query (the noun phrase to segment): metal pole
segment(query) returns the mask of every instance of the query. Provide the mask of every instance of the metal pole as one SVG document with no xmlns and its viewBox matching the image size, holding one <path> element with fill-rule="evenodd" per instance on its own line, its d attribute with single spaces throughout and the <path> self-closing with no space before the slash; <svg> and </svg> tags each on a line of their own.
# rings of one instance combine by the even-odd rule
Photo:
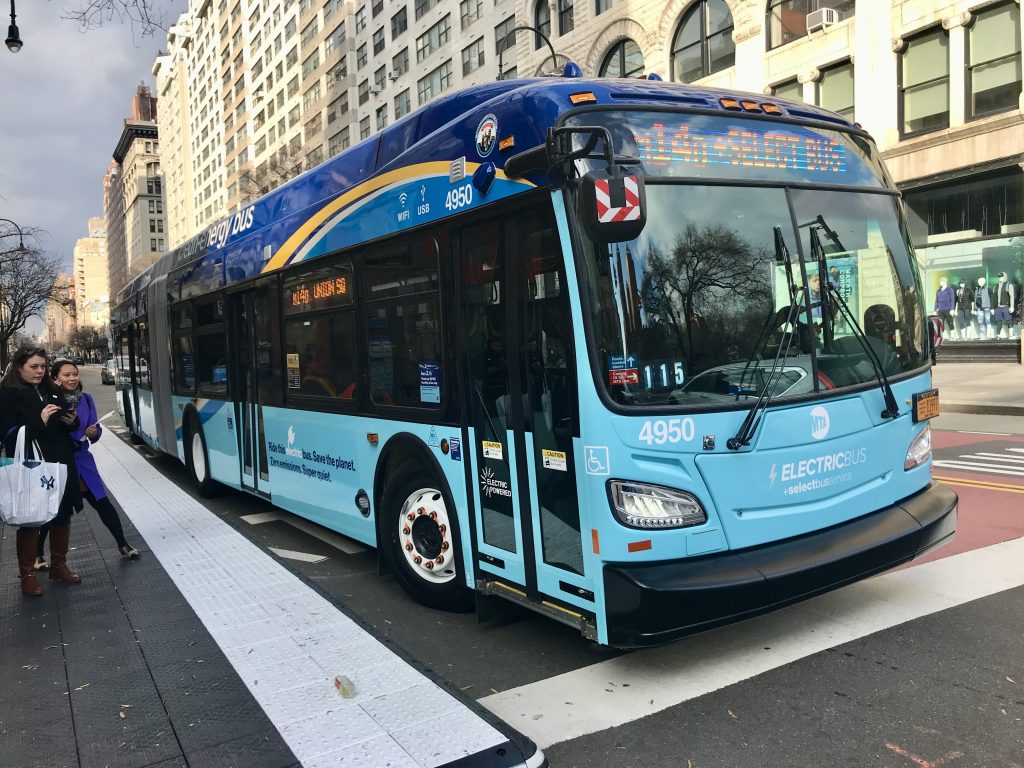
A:
<svg viewBox="0 0 1024 768">
<path fill-rule="evenodd" d="M 548 38 L 536 28 L 531 26 L 514 26 L 510 32 L 514 33 L 521 30 L 532 31 L 546 43 L 549 49 L 554 67 L 557 67 L 557 59 L 555 51 L 552 44 Z M 503 64 L 502 60 L 504 51 L 506 46 L 507 34 L 502 41 L 502 45 L 498 52 L 499 58 L 498 80 L 502 79 Z"/>
</svg>

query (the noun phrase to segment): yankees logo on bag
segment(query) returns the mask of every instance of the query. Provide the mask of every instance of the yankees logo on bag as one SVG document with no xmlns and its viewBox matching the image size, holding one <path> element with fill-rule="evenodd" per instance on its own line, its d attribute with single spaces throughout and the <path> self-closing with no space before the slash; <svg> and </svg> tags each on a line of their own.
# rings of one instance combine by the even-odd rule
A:
<svg viewBox="0 0 1024 768">
<path fill-rule="evenodd" d="M 31 443 L 31 459 L 26 449 L 26 427 L 19 429 L 13 456 L 0 463 L 0 518 L 4 523 L 14 526 L 38 526 L 50 521 L 57 515 L 67 480 L 67 466 L 60 463 L 47 461 L 37 443 Z"/>
</svg>

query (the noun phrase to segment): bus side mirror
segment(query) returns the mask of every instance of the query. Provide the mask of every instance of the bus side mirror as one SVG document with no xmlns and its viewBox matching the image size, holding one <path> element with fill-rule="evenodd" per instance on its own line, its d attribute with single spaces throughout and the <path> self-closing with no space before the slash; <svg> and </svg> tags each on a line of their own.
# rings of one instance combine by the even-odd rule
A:
<svg viewBox="0 0 1024 768">
<path fill-rule="evenodd" d="M 636 239 L 643 231 L 646 221 L 646 203 L 644 177 L 639 172 L 628 172 L 615 165 L 606 170 L 593 170 L 581 177 L 578 198 L 578 217 L 588 237 L 598 243 L 624 242 Z"/>
</svg>

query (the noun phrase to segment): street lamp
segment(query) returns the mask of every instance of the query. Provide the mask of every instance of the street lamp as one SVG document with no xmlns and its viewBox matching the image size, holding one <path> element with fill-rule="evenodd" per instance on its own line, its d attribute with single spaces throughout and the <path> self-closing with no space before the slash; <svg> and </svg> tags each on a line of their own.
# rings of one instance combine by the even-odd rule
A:
<svg viewBox="0 0 1024 768">
<path fill-rule="evenodd" d="M 558 64 L 554 48 L 548 37 L 535 27 L 522 25 L 513 27 L 509 32 L 514 33 L 521 30 L 532 31 L 548 45 L 551 55 L 553 67 L 557 68 Z M 502 80 L 502 71 L 503 67 L 502 62 L 503 52 L 507 46 L 504 44 L 507 39 L 507 34 L 503 39 L 503 43 L 501 48 L 498 53 L 499 57 L 498 68 L 498 80 Z"/>
<path fill-rule="evenodd" d="M 21 49 L 23 44 L 20 38 L 19 31 L 16 23 L 15 0 L 11 0 L 11 23 L 9 26 L 8 35 L 4 43 L 12 53 L 17 53 Z"/>
<path fill-rule="evenodd" d="M 17 231 L 19 238 L 19 243 L 18 250 L 22 251 L 26 251 L 23 241 L 24 234 L 18 224 L 12 220 L 0 217 L 0 222 L 6 222 L 14 227 Z"/>
</svg>

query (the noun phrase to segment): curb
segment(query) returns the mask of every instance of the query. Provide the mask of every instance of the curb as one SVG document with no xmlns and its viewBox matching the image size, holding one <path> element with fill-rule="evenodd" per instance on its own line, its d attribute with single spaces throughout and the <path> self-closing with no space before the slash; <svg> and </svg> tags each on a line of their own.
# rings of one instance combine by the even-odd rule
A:
<svg viewBox="0 0 1024 768">
<path fill-rule="evenodd" d="M 1003 415 L 1024 417 L 1024 406 L 1012 405 L 1004 405 L 986 404 L 967 402 L 945 401 L 941 401 L 941 408 L 942 412 L 954 413 L 969 413 L 989 415 Z"/>
</svg>

